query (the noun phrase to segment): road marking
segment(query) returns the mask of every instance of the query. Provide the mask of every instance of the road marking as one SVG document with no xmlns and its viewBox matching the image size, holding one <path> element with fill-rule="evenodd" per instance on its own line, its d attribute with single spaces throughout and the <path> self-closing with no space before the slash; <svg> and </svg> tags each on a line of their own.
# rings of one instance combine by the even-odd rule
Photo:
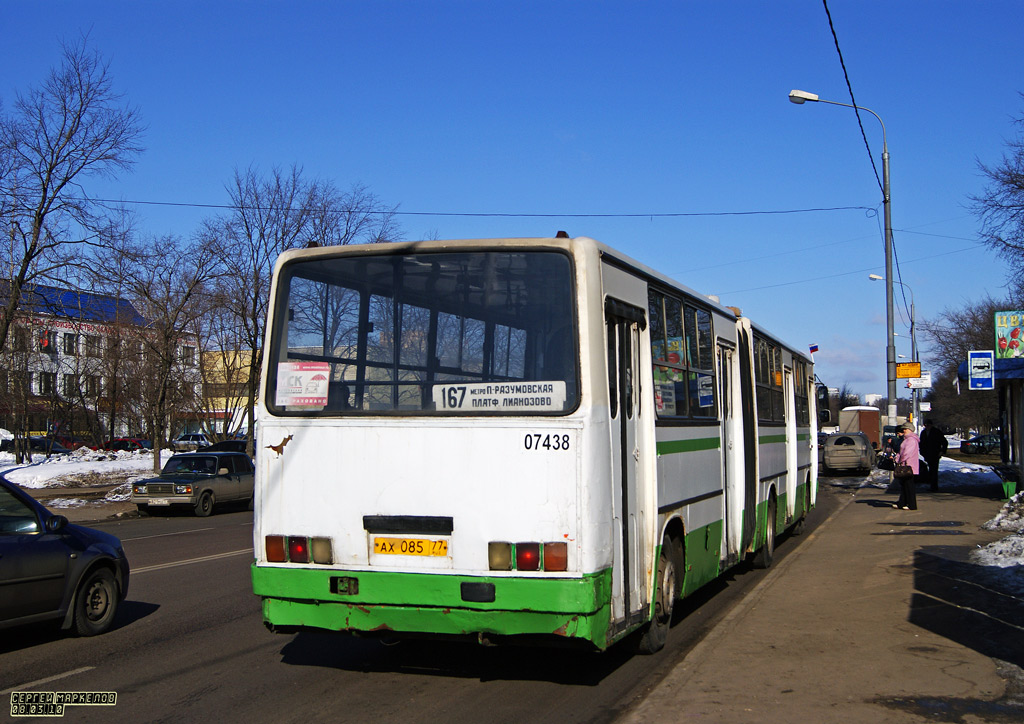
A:
<svg viewBox="0 0 1024 724">
<path fill-rule="evenodd" d="M 207 531 L 216 529 L 212 527 L 207 527 L 209 528 L 196 529 L 164 534 L 158 534 L 133 538 L 121 538 L 122 542 L 132 541 L 177 535 L 181 535 L 189 533 Z"/>
<path fill-rule="evenodd" d="M 0 696 L 5 696 L 11 693 L 38 686 L 57 680 L 75 675 L 89 671 L 96 667 L 90 666 L 86 666 L 49 677 L 23 684 L 7 689 L 0 691 Z"/>
<path fill-rule="evenodd" d="M 253 555 L 253 548 L 248 548 L 234 551 L 178 561 L 131 569 L 131 575 L 134 576 L 141 573 L 203 562 L 234 556 L 244 554 Z"/>
</svg>

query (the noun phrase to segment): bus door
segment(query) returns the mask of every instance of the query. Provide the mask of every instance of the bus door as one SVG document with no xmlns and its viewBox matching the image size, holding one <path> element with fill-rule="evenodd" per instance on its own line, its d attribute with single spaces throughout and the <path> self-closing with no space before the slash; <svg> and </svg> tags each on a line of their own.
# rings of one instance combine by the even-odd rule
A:
<svg viewBox="0 0 1024 724">
<path fill-rule="evenodd" d="M 740 320 L 738 335 L 740 406 L 740 410 L 743 447 L 743 517 L 743 524 L 741 550 L 746 551 L 752 545 L 756 529 L 756 514 L 758 479 L 757 455 L 758 451 L 758 432 L 753 365 L 751 331 L 747 320 Z"/>
<path fill-rule="evenodd" d="M 787 522 L 792 520 L 795 515 L 796 495 L 799 471 L 798 454 L 797 425 L 795 405 L 795 389 L 792 369 L 784 368 L 784 386 L 783 391 L 784 397 L 786 448 L 786 503 L 785 518 Z"/>
<path fill-rule="evenodd" d="M 641 330 L 646 326 L 644 310 L 608 297 L 605 306 L 610 417 L 612 476 L 613 552 L 612 613 L 614 629 L 634 624 L 633 618 L 645 615 L 641 586 L 645 576 L 642 554 L 643 531 L 638 517 L 639 507 L 638 482 L 641 478 L 640 467 L 639 413 L 641 401 L 639 356 Z"/>
<path fill-rule="evenodd" d="M 741 421 L 739 384 L 740 376 L 738 366 L 739 362 L 735 348 L 720 342 L 718 348 L 718 362 L 720 385 L 721 419 L 722 479 L 724 495 L 723 511 L 725 546 L 725 559 L 734 560 L 741 554 L 741 544 L 744 491 L 744 466 Z"/>
</svg>

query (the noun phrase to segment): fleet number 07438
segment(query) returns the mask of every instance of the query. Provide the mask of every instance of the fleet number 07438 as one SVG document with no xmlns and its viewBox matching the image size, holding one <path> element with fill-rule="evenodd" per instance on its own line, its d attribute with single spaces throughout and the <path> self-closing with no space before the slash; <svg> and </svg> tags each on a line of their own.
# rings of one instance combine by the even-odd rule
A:
<svg viewBox="0 0 1024 724">
<path fill-rule="evenodd" d="M 526 450 L 568 450 L 570 446 L 570 436 L 567 434 L 559 434 L 527 433 L 524 439 L 524 446 Z"/>
</svg>

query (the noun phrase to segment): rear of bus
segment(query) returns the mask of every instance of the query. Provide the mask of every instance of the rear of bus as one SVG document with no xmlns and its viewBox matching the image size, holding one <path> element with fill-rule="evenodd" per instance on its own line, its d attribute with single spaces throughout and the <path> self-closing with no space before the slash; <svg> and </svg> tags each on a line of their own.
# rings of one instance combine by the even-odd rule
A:
<svg viewBox="0 0 1024 724">
<path fill-rule="evenodd" d="M 366 635 L 472 636 L 484 640 L 543 636 L 574 639 L 603 649 L 608 644 L 609 592 L 608 550 L 584 554 L 583 537 L 602 506 L 580 492 L 590 465 L 582 455 L 585 407 L 581 405 L 577 264 L 568 239 L 543 241 L 429 242 L 304 250 L 283 255 L 275 272 L 260 402 L 253 591 L 262 598 L 264 623 L 274 631 L 324 629 Z"/>
</svg>

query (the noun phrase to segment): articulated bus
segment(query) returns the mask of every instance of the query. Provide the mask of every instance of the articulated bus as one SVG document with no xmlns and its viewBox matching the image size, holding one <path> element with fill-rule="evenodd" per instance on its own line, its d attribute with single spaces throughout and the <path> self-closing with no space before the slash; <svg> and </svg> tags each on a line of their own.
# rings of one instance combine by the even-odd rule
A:
<svg viewBox="0 0 1024 724">
<path fill-rule="evenodd" d="M 777 534 L 801 526 L 817 496 L 817 422 L 812 361 L 747 318 L 590 238 L 554 238 L 409 242 L 305 249 L 283 253 L 275 268 L 260 398 L 252 578 L 267 627 L 278 632 L 319 629 L 369 636 L 467 636 L 482 642 L 574 642 L 599 651 L 628 636 L 644 652 L 663 647 L 675 603 L 744 560 L 770 566 Z"/>
</svg>

